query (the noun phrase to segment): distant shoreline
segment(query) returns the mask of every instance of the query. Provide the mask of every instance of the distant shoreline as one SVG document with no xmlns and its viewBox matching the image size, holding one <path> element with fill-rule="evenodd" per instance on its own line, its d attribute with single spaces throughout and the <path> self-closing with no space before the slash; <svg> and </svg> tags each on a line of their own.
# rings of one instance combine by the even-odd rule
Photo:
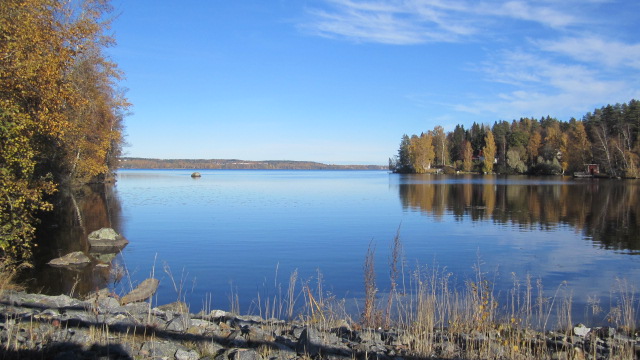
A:
<svg viewBox="0 0 640 360">
<path fill-rule="evenodd" d="M 120 159 L 118 169 L 184 169 L 199 170 L 220 169 L 243 170 L 388 170 L 388 166 L 378 165 L 343 165 L 325 164 L 317 162 L 307 161 L 276 160 L 254 161 L 234 159 L 164 159 L 124 157 Z"/>
</svg>

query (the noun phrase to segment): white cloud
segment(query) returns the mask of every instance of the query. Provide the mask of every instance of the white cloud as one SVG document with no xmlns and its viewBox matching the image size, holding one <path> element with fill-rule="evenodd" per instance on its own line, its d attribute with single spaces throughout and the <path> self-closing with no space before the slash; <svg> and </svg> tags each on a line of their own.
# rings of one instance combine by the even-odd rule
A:
<svg viewBox="0 0 640 360">
<path fill-rule="evenodd" d="M 465 104 L 442 105 L 459 111 L 505 119 L 518 118 L 522 116 L 577 116 L 595 107 L 610 103 L 627 101 L 640 95 L 640 77 L 636 74 L 640 66 L 640 43 L 631 43 L 621 40 L 630 30 L 616 23 L 615 16 L 611 16 L 611 0 L 568 0 L 561 2 L 546 0 L 388 0 L 326 0 L 327 8 L 311 10 L 312 20 L 306 27 L 316 35 L 359 41 L 399 45 L 411 45 L 450 42 L 483 44 L 487 59 L 468 59 L 476 71 L 484 75 L 486 84 L 502 84 L 491 91 L 458 97 L 457 101 Z"/>
<path fill-rule="evenodd" d="M 430 8 L 411 1 L 407 2 L 394 1 L 386 3 L 370 1 L 331 0 L 332 11 L 314 9 L 309 11 L 314 19 L 303 27 L 314 34 L 327 37 L 340 37 L 363 42 L 372 42 L 388 44 L 404 45 L 431 42 L 448 42 L 455 41 L 459 35 L 470 34 L 473 30 L 461 23 L 457 23 L 448 17 L 446 13 L 435 7 Z"/>
<path fill-rule="evenodd" d="M 486 64 L 485 71 L 489 81 L 504 83 L 515 86 L 515 90 L 491 95 L 482 101 L 477 101 L 471 104 L 460 104 L 455 107 L 456 110 L 478 114 L 486 113 L 495 114 L 502 119 L 512 119 L 524 116 L 561 116 L 572 113 L 578 115 L 598 104 L 609 102 L 613 103 L 633 98 L 637 93 L 633 85 L 626 80 L 608 77 L 595 68 L 584 65 L 554 62 L 542 52 L 502 51 L 494 57 L 499 60 Z"/>
<path fill-rule="evenodd" d="M 612 39 L 608 39 L 598 36 L 583 36 L 579 37 L 564 37 L 559 40 L 543 40 L 537 41 L 537 45 L 544 51 L 551 52 L 568 56 L 578 61 L 589 63 L 596 63 L 611 67 L 629 66 L 636 69 L 640 69 L 640 43 L 632 44 L 628 44 Z"/>
<path fill-rule="evenodd" d="M 402 0 L 386 1 L 366 0 L 362 1 L 352 0 L 327 0 L 330 9 L 325 10 L 313 9 L 309 10 L 313 20 L 302 27 L 317 35 L 329 37 L 339 37 L 358 41 L 402 45 L 425 43 L 458 41 L 485 31 L 487 22 L 493 22 L 495 27 L 499 27 L 499 21 L 505 19 L 522 20 L 540 24 L 553 28 L 564 28 L 584 21 L 554 3 L 539 4 L 517 0 L 509 1 L 487 1 L 481 2 L 461 0 L 442 1 L 438 0 Z"/>
<path fill-rule="evenodd" d="M 531 2 L 519 1 L 508 1 L 501 4 L 487 3 L 480 3 L 478 14 L 494 15 L 503 17 L 536 22 L 554 28 L 560 28 L 570 26 L 580 21 L 577 18 L 565 11 L 548 6 L 532 6 Z"/>
</svg>

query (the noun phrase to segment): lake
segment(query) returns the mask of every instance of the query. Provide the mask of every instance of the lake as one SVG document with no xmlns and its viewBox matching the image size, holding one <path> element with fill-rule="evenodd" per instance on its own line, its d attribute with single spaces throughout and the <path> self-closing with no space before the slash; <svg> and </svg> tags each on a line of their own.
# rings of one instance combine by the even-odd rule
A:
<svg viewBox="0 0 640 360">
<path fill-rule="evenodd" d="M 464 282 L 475 277 L 480 268 L 500 296 L 507 296 L 516 279 L 540 279 L 549 298 L 560 289 L 573 299 L 575 319 L 585 318 L 586 307 L 596 299 L 605 304 L 610 303 L 617 278 L 640 284 L 640 193 L 637 181 L 551 177 L 456 175 L 401 175 L 378 171 L 321 171 L 203 170 L 201 178 L 190 178 L 192 170 L 120 170 L 115 187 L 87 188 L 80 194 L 61 196 L 57 206 L 62 210 L 44 221 L 39 238 L 35 270 L 26 275 L 30 289 L 50 293 L 85 293 L 107 285 L 119 294 L 153 274 L 162 281 L 154 301 L 161 304 L 183 299 L 196 311 L 204 307 L 230 309 L 232 303 L 243 313 L 256 312 L 256 299 L 275 295 L 288 283 L 290 274 L 297 269 L 299 282 L 315 286 L 320 273 L 324 291 L 356 305 L 364 296 L 363 265 L 368 246 L 374 247 L 378 294 L 383 298 L 390 286 L 388 261 L 393 240 L 398 232 L 403 248 L 405 282 L 418 266 L 451 275 L 453 286 L 464 286 Z M 131 241 L 121 254 L 110 260 L 112 268 L 119 268 L 122 279 L 115 279 L 108 267 L 87 269 L 80 272 L 51 268 L 45 262 L 73 250 L 88 251 L 87 233 L 108 225 Z"/>
</svg>

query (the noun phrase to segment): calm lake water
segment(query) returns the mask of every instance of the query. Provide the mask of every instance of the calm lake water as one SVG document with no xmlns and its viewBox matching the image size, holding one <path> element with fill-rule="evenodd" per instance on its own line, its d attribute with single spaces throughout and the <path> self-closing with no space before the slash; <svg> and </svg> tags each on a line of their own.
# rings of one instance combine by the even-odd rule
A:
<svg viewBox="0 0 640 360">
<path fill-rule="evenodd" d="M 201 171 L 202 178 L 191 179 L 191 170 L 120 170 L 116 186 L 90 190 L 78 195 L 62 197 L 59 206 L 65 209 L 44 223 L 35 271 L 28 274 L 32 289 L 53 293 L 85 293 L 107 285 L 120 293 L 154 273 L 162 281 L 155 300 L 161 304 L 184 298 L 196 311 L 204 307 L 230 309 L 230 296 L 237 295 L 242 313 L 251 311 L 253 299 L 276 293 L 280 283 L 285 289 L 290 275 L 297 268 L 299 281 L 315 284 L 319 270 L 325 290 L 339 298 L 357 300 L 363 297 L 363 262 L 370 243 L 375 247 L 377 286 L 382 296 L 389 289 L 388 260 L 392 241 L 398 230 L 404 249 L 406 277 L 418 266 L 428 266 L 450 274 L 459 287 L 474 276 L 474 266 L 479 264 L 499 293 L 506 294 L 513 285 L 513 277 L 541 279 L 545 289 L 552 294 L 563 282 L 572 296 L 577 319 L 583 314 L 583 304 L 596 297 L 607 305 L 617 277 L 640 285 L 640 195 L 638 181 L 604 180 L 579 180 L 555 177 L 454 176 L 400 175 L 379 171 Z M 90 268 L 80 272 L 49 268 L 45 261 L 73 250 L 89 251 L 85 238 L 92 230 L 111 225 L 131 242 L 111 265 L 124 268 L 128 274 L 116 284 L 108 268 Z M 177 293 L 168 270 L 179 288 Z"/>
</svg>

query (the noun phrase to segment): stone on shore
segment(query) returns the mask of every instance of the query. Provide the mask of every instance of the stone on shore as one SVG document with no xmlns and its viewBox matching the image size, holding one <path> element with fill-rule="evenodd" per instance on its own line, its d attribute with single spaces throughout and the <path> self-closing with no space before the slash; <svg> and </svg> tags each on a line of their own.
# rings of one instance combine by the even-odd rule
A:
<svg viewBox="0 0 640 360">
<path fill-rule="evenodd" d="M 159 279 L 150 278 L 145 280 L 129 293 L 121 298 L 121 304 L 125 305 L 129 303 L 140 302 L 145 300 L 152 296 L 156 291 L 159 284 Z"/>
<path fill-rule="evenodd" d="M 341 355 L 347 355 L 350 353 L 348 348 L 336 335 L 318 330 L 311 327 L 304 327 L 296 345 L 296 350 L 299 355 L 304 355 L 314 357 L 321 355 L 323 356 L 328 354 Z"/>
<path fill-rule="evenodd" d="M 573 331 L 576 336 L 584 337 L 585 336 L 591 331 L 591 328 L 589 328 L 582 324 L 578 324 L 578 325 L 574 327 Z"/>
<path fill-rule="evenodd" d="M 91 263 L 91 259 L 81 251 L 76 251 L 78 252 L 73 252 L 58 258 L 51 260 L 48 264 L 55 267 L 78 268 L 82 268 Z"/>
<path fill-rule="evenodd" d="M 632 359 L 640 357 L 640 337 L 621 328 L 619 332 L 614 328 L 593 328 L 587 334 L 585 325 L 579 324 L 573 327 L 573 334 L 567 334 L 564 329 L 560 332 L 539 332 L 527 329 L 513 333 L 490 330 L 486 331 L 474 330 L 454 334 L 442 329 L 417 333 L 406 329 L 394 328 L 384 330 L 353 327 L 347 322 L 331 324 L 339 327 L 329 327 L 277 320 L 265 320 L 256 316 L 239 316 L 222 311 L 203 312 L 197 315 L 188 313 L 186 304 L 178 302 L 151 309 L 149 303 L 134 303 L 118 307 L 107 288 L 96 292 L 83 301 L 63 295 L 51 296 L 6 290 L 0 293 L 0 354 L 8 350 L 8 358 L 71 359 L 264 360 L 271 359 L 323 359 L 342 360 L 365 359 L 458 359 L 462 358 L 529 359 L 537 358 L 582 360 L 586 359 L 605 360 L 616 358 Z M 420 353 L 416 346 L 424 334 L 429 334 L 433 349 Z"/>
<path fill-rule="evenodd" d="M 101 228 L 101 229 L 94 231 L 88 236 L 88 240 L 91 248 L 91 252 L 112 253 L 121 251 L 129 242 L 115 231 L 111 228 Z"/>
<path fill-rule="evenodd" d="M 161 359 L 165 358 L 170 359 L 175 359 L 176 353 L 181 350 L 188 353 L 188 349 L 181 345 L 170 341 L 153 340 L 144 342 L 142 346 L 140 351 L 140 355 L 145 358 L 157 359 Z"/>
</svg>

